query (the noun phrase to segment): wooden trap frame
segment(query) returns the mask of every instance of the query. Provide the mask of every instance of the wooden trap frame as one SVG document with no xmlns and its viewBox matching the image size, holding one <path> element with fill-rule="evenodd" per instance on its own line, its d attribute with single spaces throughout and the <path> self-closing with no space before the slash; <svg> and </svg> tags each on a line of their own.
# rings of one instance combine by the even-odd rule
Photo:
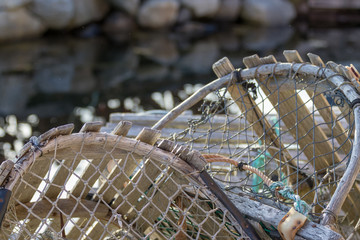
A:
<svg viewBox="0 0 360 240">
<path fill-rule="evenodd" d="M 71 133 L 73 128 L 71 124 L 55 128 L 37 138 L 33 137 L 24 147 L 15 161 L 5 161 L 1 166 L 2 175 L 0 179 L 4 200 L 9 199 L 8 209 L 3 202 L 3 219 L 1 233 L 5 239 L 228 239 L 268 239 L 281 236 L 285 239 L 339 239 L 350 237 L 356 239 L 360 216 L 359 202 L 360 189 L 356 179 L 360 167 L 359 158 L 360 96 L 358 92 L 358 73 L 353 66 L 347 68 L 332 62 L 324 64 L 318 56 L 309 53 L 310 63 L 304 63 L 297 51 L 284 51 L 287 62 L 279 63 L 272 55 L 261 59 L 256 55 L 244 58 L 245 69 L 235 69 L 227 58 L 222 59 L 213 66 L 218 79 L 201 88 L 181 104 L 160 119 L 159 115 L 148 115 L 142 116 L 113 114 L 108 124 L 101 129 L 101 123 L 86 123 L 79 133 Z M 305 223 L 300 231 L 286 230 L 278 223 L 287 222 L 285 216 L 291 215 L 290 205 L 304 216 Z M 180 115 L 185 111 L 202 101 L 200 115 Z"/>
</svg>

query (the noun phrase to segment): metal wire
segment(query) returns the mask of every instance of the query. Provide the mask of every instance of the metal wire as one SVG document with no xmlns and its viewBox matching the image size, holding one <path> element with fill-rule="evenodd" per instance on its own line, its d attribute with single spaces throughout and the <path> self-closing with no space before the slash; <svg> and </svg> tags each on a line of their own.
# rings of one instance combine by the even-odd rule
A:
<svg viewBox="0 0 360 240">
<path fill-rule="evenodd" d="M 201 123 L 195 119 L 189 122 L 190 135 L 183 134 L 181 139 L 174 136 L 175 140 L 181 141 L 206 154 L 218 154 L 237 162 L 243 161 L 256 168 L 275 181 L 279 181 L 289 186 L 306 202 L 313 207 L 310 214 L 315 221 L 320 221 L 322 212 L 327 206 L 342 175 L 341 169 L 345 169 L 350 158 L 353 142 L 354 123 L 352 110 L 349 106 L 350 103 L 338 87 L 333 86 L 324 73 L 328 67 L 320 68 L 316 76 L 306 76 L 299 74 L 301 67 L 296 71 L 290 70 L 287 77 L 276 75 L 276 63 L 273 72 L 265 78 L 255 73 L 255 79 L 246 79 L 245 83 L 236 85 L 238 97 L 234 99 L 229 93 L 229 86 L 220 90 L 227 94 L 217 95 L 217 99 L 204 101 L 200 113 L 202 117 Z M 209 163 L 208 170 L 214 178 L 223 183 L 230 189 L 238 188 L 245 192 L 250 192 L 252 197 L 265 198 L 275 198 L 269 192 L 262 179 L 250 172 L 239 172 L 232 163 Z M 359 220 L 360 212 L 351 212 L 352 205 L 348 201 L 341 214 L 348 219 L 347 223 Z M 206 109 L 215 109 L 211 106 L 216 106 L 217 111 L 210 114 Z M 269 141 L 270 130 L 277 134 Z M 250 98 L 256 105 L 246 104 Z M 261 115 L 254 115 L 254 113 L 260 109 Z M 291 205 L 292 201 L 285 201 L 284 204 Z M 259 123 L 262 127 L 260 136 L 259 133 Z M 270 124 L 271 129 L 267 129 L 266 124 Z"/>
</svg>

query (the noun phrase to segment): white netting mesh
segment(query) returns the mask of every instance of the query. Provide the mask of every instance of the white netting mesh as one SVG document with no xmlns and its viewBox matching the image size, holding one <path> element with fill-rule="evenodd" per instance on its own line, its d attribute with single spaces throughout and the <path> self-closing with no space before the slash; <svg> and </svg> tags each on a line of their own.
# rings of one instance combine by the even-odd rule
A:
<svg viewBox="0 0 360 240">
<path fill-rule="evenodd" d="M 14 188 L 10 208 L 2 226 L 2 232 L 3 238 L 10 239 L 137 239 L 141 238 L 158 239 L 167 239 L 171 238 L 180 239 L 192 238 L 203 239 L 235 239 L 242 235 L 238 227 L 234 229 L 234 223 L 228 212 L 222 210 L 217 206 L 213 196 L 208 192 L 203 184 L 181 169 L 174 168 L 174 161 L 181 161 L 173 154 L 136 140 L 114 135 L 99 133 L 83 133 L 58 137 L 49 141 L 42 149 L 42 155 L 37 158 L 24 176 L 19 180 Z M 27 157 L 31 160 L 34 154 L 30 149 Z"/>
</svg>

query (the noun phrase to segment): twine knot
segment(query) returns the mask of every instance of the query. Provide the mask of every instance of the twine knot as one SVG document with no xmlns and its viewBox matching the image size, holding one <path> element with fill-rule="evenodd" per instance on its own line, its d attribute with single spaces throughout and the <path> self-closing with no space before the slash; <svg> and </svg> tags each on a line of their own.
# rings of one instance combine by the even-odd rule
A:
<svg viewBox="0 0 360 240">
<path fill-rule="evenodd" d="M 305 201 L 301 200 L 300 196 L 295 194 L 292 188 L 288 186 L 283 186 L 285 185 L 281 182 L 273 182 L 269 187 L 271 191 L 277 191 L 280 195 L 286 199 L 289 199 L 294 201 L 294 206 L 295 210 L 304 215 L 307 216 L 311 209 L 310 207 Z"/>
</svg>

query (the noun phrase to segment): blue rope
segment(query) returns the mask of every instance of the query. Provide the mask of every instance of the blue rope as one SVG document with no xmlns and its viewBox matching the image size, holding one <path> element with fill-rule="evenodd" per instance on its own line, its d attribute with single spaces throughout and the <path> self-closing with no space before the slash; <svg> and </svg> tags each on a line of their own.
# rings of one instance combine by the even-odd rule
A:
<svg viewBox="0 0 360 240">
<path fill-rule="evenodd" d="M 293 190 L 293 189 L 288 186 L 283 186 L 285 185 L 281 182 L 274 182 L 274 183 L 269 186 L 269 187 L 271 191 L 275 191 L 277 188 L 281 188 L 282 189 L 277 192 L 286 199 L 290 199 L 294 201 L 294 206 L 295 210 L 304 215 L 307 216 L 311 209 L 310 207 L 305 201 L 301 200 L 300 196 L 295 194 Z"/>
</svg>

